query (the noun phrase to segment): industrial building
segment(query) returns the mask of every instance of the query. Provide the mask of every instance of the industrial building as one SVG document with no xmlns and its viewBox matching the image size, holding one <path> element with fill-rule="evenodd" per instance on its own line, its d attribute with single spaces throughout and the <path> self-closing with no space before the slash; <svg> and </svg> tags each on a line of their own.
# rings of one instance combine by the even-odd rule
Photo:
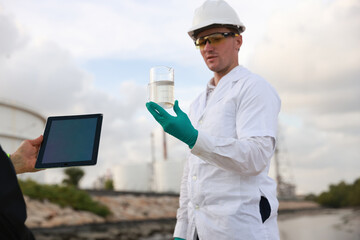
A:
<svg viewBox="0 0 360 240">
<path fill-rule="evenodd" d="M 43 133 L 46 121 L 44 116 L 28 107 L 22 105 L 18 103 L 11 102 L 3 100 L 0 100 L 0 142 L 3 149 L 7 152 L 11 153 L 16 150 L 23 140 L 28 139 L 36 138 Z"/>
<path fill-rule="evenodd" d="M 46 121 L 45 117 L 36 111 L 31 108 L 19 103 L 0 99 L 0 143 L 5 152 L 10 153 L 14 153 L 24 139 L 33 139 L 37 137 L 43 133 Z M 17 176 L 22 179 L 25 179 L 30 177 L 34 179 L 41 182 L 45 180 L 45 173 L 40 172 L 35 174 L 31 173 L 25 173 Z"/>
<path fill-rule="evenodd" d="M 169 193 L 179 193 L 181 180 L 182 175 L 185 161 L 172 159 L 173 160 L 160 160 L 155 162 L 133 163 L 124 163 L 113 168 L 112 172 L 115 190 L 122 191 L 148 192 Z"/>
<path fill-rule="evenodd" d="M 167 160 L 165 155 L 165 160 L 148 162 L 134 163 L 124 163 L 113 168 L 112 173 L 115 190 L 124 191 L 153 192 L 179 192 L 184 160 Z M 8 153 L 14 153 L 24 139 L 34 139 L 43 133 L 47 119 L 41 114 L 30 107 L 24 105 L 19 103 L 0 99 L 0 143 L 3 149 Z M 48 174 L 47 171 L 33 173 L 25 173 L 17 176 L 22 179 L 31 178 L 39 182 L 45 183 L 53 183 L 58 180 L 54 171 L 51 171 L 52 174 Z M 164 149 L 166 149 L 166 142 L 164 142 Z"/>
</svg>

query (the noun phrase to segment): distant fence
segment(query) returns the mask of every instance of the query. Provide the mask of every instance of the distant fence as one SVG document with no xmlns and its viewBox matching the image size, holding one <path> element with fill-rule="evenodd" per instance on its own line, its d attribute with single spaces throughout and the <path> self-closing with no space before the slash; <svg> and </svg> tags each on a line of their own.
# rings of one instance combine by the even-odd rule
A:
<svg viewBox="0 0 360 240">
<path fill-rule="evenodd" d="M 149 192 L 129 191 L 121 191 L 105 190 L 101 190 L 85 189 L 86 192 L 93 196 L 113 196 L 126 195 L 141 196 L 154 197 L 158 196 L 159 197 L 166 196 L 175 197 L 179 197 L 179 195 L 178 193 L 168 192 L 160 192 L 162 193 L 154 192 Z"/>
</svg>

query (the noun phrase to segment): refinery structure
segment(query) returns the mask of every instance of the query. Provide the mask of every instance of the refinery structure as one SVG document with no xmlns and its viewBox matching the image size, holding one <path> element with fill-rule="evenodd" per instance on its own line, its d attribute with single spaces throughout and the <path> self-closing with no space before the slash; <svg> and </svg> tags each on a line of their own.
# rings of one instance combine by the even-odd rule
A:
<svg viewBox="0 0 360 240">
<path fill-rule="evenodd" d="M 296 186 L 294 178 L 292 172 L 292 168 L 288 156 L 287 151 L 282 135 L 280 131 L 278 134 L 278 142 L 276 146 L 273 158 L 274 167 L 275 171 L 275 178 L 277 185 L 277 196 L 279 200 L 294 200 L 297 198 L 296 193 Z"/>
<path fill-rule="evenodd" d="M 157 161 L 152 157 L 151 162 L 131 163 L 124 163 L 112 168 L 110 175 L 114 183 L 115 190 L 122 191 L 153 192 L 179 192 L 184 160 L 168 160 L 166 154 L 166 141 L 164 137 L 163 147 L 164 145 L 164 161 Z M 24 105 L 16 102 L 0 99 L 0 143 L 5 152 L 12 153 L 17 149 L 23 140 L 36 138 L 43 133 L 47 119 L 41 114 L 30 107 Z M 52 177 L 55 174 L 47 174 L 47 171 L 41 171 L 36 173 L 26 173 L 18 175 L 19 178 L 24 179 L 31 178 L 37 181 L 42 182 L 53 181 Z M 155 150 L 153 144 L 151 149 Z M 152 137 L 151 142 L 153 143 L 154 139 Z"/>
<path fill-rule="evenodd" d="M 150 136 L 151 142 L 151 161 L 144 163 L 124 163 L 117 166 L 112 169 L 112 173 L 115 190 L 122 191 L 152 192 L 165 193 L 179 193 L 181 180 L 185 161 L 185 159 L 168 159 L 166 136 L 165 132 L 162 132 L 162 150 L 163 156 L 160 160 L 155 158 L 155 140 L 153 132 Z"/>
<path fill-rule="evenodd" d="M 121 191 L 142 192 L 179 193 L 182 174 L 185 162 L 185 159 L 168 159 L 167 155 L 166 136 L 165 132 L 162 132 L 162 149 L 163 157 L 159 159 L 155 159 L 154 134 L 150 135 L 151 143 L 151 161 L 134 163 L 132 162 L 125 162 L 113 167 L 105 177 L 113 179 L 114 190 Z M 36 138 L 43 133 L 46 121 L 45 117 L 31 108 L 17 103 L 0 99 L 0 142 L 2 147 L 6 152 L 11 153 L 16 150 L 23 140 Z M 277 146 L 274 156 L 275 177 L 278 185 L 278 195 L 279 199 L 294 199 L 296 194 L 296 188 L 292 178 L 287 174 L 290 166 L 286 166 L 285 152 L 284 148 Z M 34 174 L 22 174 L 18 177 L 25 179 L 30 177 L 37 181 L 44 182 L 49 179 L 45 171 Z"/>
<path fill-rule="evenodd" d="M 19 103 L 0 99 L 0 143 L 4 151 L 8 153 L 13 153 L 19 146 L 23 140 L 29 139 L 33 139 L 37 137 L 43 133 L 46 121 L 46 118 L 38 112 L 34 110 L 30 107 L 23 105 Z M 32 178 L 37 181 L 44 181 L 45 177 L 45 172 L 40 172 L 35 174 L 31 173 L 25 173 L 17 176 L 22 179 Z"/>
<path fill-rule="evenodd" d="M 16 150 L 23 140 L 28 139 L 32 139 L 37 137 L 42 134 L 45 126 L 46 120 L 44 116 L 30 108 L 22 105 L 18 103 L 11 102 L 0 99 L 0 142 L 2 147 L 5 151 L 10 153 Z"/>
<path fill-rule="evenodd" d="M 183 170 L 183 165 L 184 161 L 178 160 L 168 160 L 166 161 L 157 161 L 154 163 L 125 163 L 117 166 L 113 168 L 112 172 L 114 184 L 114 189 L 118 191 L 143 192 L 173 193 L 179 193 L 180 187 L 181 178 Z"/>
</svg>

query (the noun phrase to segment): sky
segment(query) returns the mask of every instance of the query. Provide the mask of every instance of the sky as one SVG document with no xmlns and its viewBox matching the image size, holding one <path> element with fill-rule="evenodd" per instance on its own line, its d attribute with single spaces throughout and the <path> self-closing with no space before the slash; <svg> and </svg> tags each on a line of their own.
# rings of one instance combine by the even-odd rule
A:
<svg viewBox="0 0 360 240">
<path fill-rule="evenodd" d="M 127 162 L 143 163 L 151 161 L 150 133 L 155 133 L 155 155 L 157 160 L 162 160 L 161 129 L 145 108 L 149 71 L 152 66 L 164 65 L 173 67 L 175 72 L 175 96 L 185 113 L 193 99 L 203 91 L 212 74 L 207 68 L 186 32 L 191 26 L 194 10 L 202 4 L 202 0 L 163 1 L 125 0 L 120 1 L 78 0 L 71 1 L 43 0 L 0 0 L 0 99 L 14 101 L 36 110 L 46 117 L 50 116 L 93 113 L 104 113 L 104 119 L 97 167 L 87 167 L 82 186 L 89 187 L 100 176 L 105 174 L 116 165 Z M 360 14 L 360 2 L 356 0 L 258 0 L 252 1 L 228 0 L 246 27 L 239 56 L 240 64 L 263 77 L 275 87 L 283 101 L 279 121 L 278 147 L 280 151 L 281 171 L 284 177 L 296 184 L 298 194 L 317 193 L 327 190 L 329 184 L 335 184 L 342 180 L 351 183 L 360 176 Z M 168 149 L 169 159 L 180 160 L 185 159 L 188 150 L 185 144 L 168 135 Z M 46 170 L 56 179 L 57 170 Z M 275 174 L 273 166 L 269 175 Z"/>
</svg>

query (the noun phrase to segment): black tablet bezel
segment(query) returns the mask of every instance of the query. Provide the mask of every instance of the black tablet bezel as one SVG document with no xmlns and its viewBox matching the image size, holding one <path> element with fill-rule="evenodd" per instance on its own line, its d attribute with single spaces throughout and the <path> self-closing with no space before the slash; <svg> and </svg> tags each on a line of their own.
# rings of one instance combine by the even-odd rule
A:
<svg viewBox="0 0 360 240">
<path fill-rule="evenodd" d="M 86 166 L 91 165 L 96 165 L 97 161 L 100 139 L 103 115 L 101 114 L 87 114 L 85 115 L 78 115 L 60 116 L 56 116 L 48 117 L 43 137 L 43 141 L 41 145 L 35 166 L 36 169 L 52 168 L 59 167 Z M 97 120 L 96 128 L 95 132 L 94 145 L 93 150 L 92 159 L 84 161 L 73 161 L 50 163 L 43 163 L 43 158 L 52 122 L 61 120 L 82 119 L 86 119 L 89 118 L 96 118 Z"/>
</svg>

